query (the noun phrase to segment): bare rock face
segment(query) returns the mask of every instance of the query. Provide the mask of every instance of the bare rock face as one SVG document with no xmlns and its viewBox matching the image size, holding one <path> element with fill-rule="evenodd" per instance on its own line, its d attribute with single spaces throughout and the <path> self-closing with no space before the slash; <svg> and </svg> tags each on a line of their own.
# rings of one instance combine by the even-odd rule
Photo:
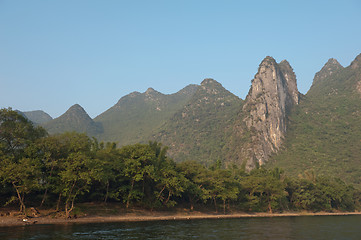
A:
<svg viewBox="0 0 361 240">
<path fill-rule="evenodd" d="M 361 96 L 361 80 L 357 83 L 356 88 L 356 89 L 360 94 Z"/>
<path fill-rule="evenodd" d="M 246 102 L 243 109 L 246 113 L 244 120 L 248 129 L 252 132 L 252 144 L 253 154 L 246 163 L 246 169 L 250 169 L 254 168 L 256 164 L 263 165 L 268 159 L 270 154 L 277 151 L 280 147 L 287 128 L 287 114 L 291 107 L 299 103 L 299 93 L 297 88 L 296 77 L 291 67 L 288 62 L 284 60 L 279 64 L 271 57 L 266 57 L 259 66 L 258 72 L 253 79 L 251 88 L 246 98 Z"/>
<path fill-rule="evenodd" d="M 288 107 L 292 107 L 294 104 L 298 104 L 299 100 L 299 92 L 297 87 L 297 83 L 296 76 L 292 68 L 288 62 L 287 60 L 282 60 L 279 65 L 280 69 L 283 74 L 283 76 L 286 81 L 287 88 L 289 96 L 292 98 L 292 101 L 287 101 L 286 104 L 290 104 L 292 105 Z"/>
</svg>

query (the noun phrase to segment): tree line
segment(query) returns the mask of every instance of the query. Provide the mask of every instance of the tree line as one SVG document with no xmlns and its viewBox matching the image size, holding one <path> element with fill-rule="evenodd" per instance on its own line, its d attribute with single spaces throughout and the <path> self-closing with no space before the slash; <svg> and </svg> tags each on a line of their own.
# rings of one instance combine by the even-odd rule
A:
<svg viewBox="0 0 361 240">
<path fill-rule="evenodd" d="M 234 210 L 243 211 L 256 211 L 269 212 L 290 210 L 327 211 L 352 211 L 360 206 L 361 192 L 339 179 L 328 177 L 317 177 L 314 172 L 308 171 L 298 177 L 287 177 L 283 171 L 277 168 L 273 169 L 258 168 L 248 172 L 235 166 L 225 169 L 220 160 L 208 168 L 194 160 L 177 163 L 167 156 L 167 148 L 160 143 L 154 142 L 117 147 L 115 143 L 104 143 L 80 133 L 70 132 L 49 136 L 44 129 L 34 125 L 23 116 L 10 109 L 0 109 L 0 205 L 18 204 L 20 212 L 26 213 L 26 206 L 52 207 L 65 212 L 66 217 L 70 217 L 76 202 L 119 202 L 127 209 L 132 206 L 140 206 L 146 208 L 171 208 L 178 204 L 188 205 L 191 210 L 198 206 L 204 206 L 217 212 L 227 213 Z"/>
</svg>

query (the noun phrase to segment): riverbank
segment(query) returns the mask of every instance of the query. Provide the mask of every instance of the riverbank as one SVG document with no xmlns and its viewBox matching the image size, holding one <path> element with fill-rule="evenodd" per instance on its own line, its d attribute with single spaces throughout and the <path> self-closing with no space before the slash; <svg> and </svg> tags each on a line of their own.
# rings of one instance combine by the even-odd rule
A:
<svg viewBox="0 0 361 240">
<path fill-rule="evenodd" d="M 319 212 L 315 213 L 309 212 L 295 212 L 273 213 L 238 213 L 222 214 L 198 212 L 191 212 L 187 211 L 183 212 L 150 211 L 142 210 L 137 210 L 132 212 L 115 215 L 103 216 L 91 215 L 93 216 L 84 215 L 67 219 L 63 217 L 57 217 L 51 214 L 34 217 L 27 217 L 20 215 L 0 216 L 0 227 L 11 226 L 21 226 L 37 224 L 71 224 L 80 223 L 78 224 L 91 223 L 116 222 L 128 222 L 151 221 L 165 221 L 184 220 L 207 219 L 245 218 L 254 217 L 278 217 L 301 216 L 321 216 L 352 215 L 361 215 L 361 212 Z"/>
</svg>

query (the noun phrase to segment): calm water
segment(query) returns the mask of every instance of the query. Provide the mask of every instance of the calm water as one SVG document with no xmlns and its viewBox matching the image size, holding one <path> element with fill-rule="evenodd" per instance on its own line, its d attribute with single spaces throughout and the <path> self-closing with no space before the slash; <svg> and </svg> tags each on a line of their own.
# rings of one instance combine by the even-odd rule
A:
<svg viewBox="0 0 361 240">
<path fill-rule="evenodd" d="M 0 239 L 24 239 L 28 240 L 35 239 L 55 239 L 59 240 L 66 239 L 152 239 L 357 239 L 361 239 L 361 216 L 306 216 L 304 217 L 285 217 L 263 218 L 255 218 L 204 220 L 172 221 L 161 221 L 130 223 L 110 223 L 88 224 L 46 225 L 34 225 L 19 227 L 0 227 Z"/>
</svg>

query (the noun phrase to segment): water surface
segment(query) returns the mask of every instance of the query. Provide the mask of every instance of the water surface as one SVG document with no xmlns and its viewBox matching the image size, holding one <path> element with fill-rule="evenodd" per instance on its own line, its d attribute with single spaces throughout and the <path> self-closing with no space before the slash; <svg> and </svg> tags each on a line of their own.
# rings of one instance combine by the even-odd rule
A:
<svg viewBox="0 0 361 240">
<path fill-rule="evenodd" d="M 17 227 L 0 227 L 0 239 L 4 240 L 13 239 L 24 239 L 28 240 L 35 239 L 55 239 L 59 240 L 72 239 L 158 239 L 357 239 L 361 239 L 361 215 L 352 215 L 350 216 L 315 216 L 293 217 L 277 217 L 226 219 L 180 220 L 182 221 L 167 221 L 104 223 L 74 224 L 54 225 L 33 225 Z"/>
</svg>

